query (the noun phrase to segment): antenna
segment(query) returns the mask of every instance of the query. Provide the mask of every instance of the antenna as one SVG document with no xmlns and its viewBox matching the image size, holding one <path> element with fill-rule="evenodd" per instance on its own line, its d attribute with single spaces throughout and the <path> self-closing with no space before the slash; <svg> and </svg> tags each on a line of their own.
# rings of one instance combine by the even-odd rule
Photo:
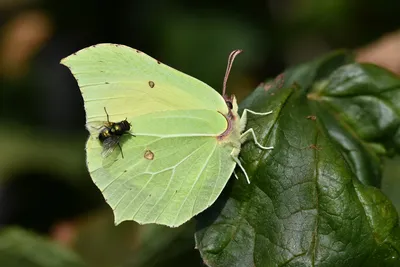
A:
<svg viewBox="0 0 400 267">
<path fill-rule="evenodd" d="M 229 56 L 228 61 L 227 67 L 223 83 L 223 87 L 222 96 L 224 96 L 225 98 L 226 92 L 226 86 L 230 71 L 233 64 L 233 62 L 236 56 L 242 52 L 243 50 L 238 49 L 233 51 L 232 51 Z"/>
</svg>

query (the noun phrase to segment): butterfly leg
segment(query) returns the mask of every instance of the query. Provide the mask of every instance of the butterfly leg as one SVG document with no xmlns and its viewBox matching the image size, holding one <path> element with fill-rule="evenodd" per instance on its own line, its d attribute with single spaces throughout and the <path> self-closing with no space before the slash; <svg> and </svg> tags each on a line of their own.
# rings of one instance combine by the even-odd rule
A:
<svg viewBox="0 0 400 267">
<path fill-rule="evenodd" d="M 247 109 L 244 109 L 244 110 L 240 119 L 240 124 L 242 128 L 243 126 L 243 130 L 244 129 L 247 122 L 247 113 L 250 113 L 254 115 L 264 116 L 273 113 L 273 111 L 264 112 L 264 113 L 259 112 L 255 112 L 251 110 Z"/>
<path fill-rule="evenodd" d="M 259 115 L 261 116 L 268 115 L 272 113 L 273 113 L 273 111 L 263 112 L 256 112 L 248 109 L 244 109 L 242 116 L 247 115 L 247 111 L 248 112 L 255 115 Z"/>
<path fill-rule="evenodd" d="M 240 161 L 237 157 L 232 154 L 231 153 L 232 158 L 237 164 L 241 169 L 245 175 L 246 179 L 248 184 L 250 184 L 250 181 L 248 175 L 246 171 L 242 165 Z M 238 178 L 236 174 L 237 173 L 234 173 L 236 177 L 237 178 Z"/>
<path fill-rule="evenodd" d="M 246 142 L 244 141 L 248 140 L 249 135 L 251 134 L 255 143 L 258 147 L 262 149 L 269 150 L 273 149 L 273 147 L 272 146 L 268 147 L 262 146 L 258 141 L 254 132 L 253 128 L 250 128 L 241 135 L 240 140 L 241 138 L 241 143 Z"/>
<path fill-rule="evenodd" d="M 242 116 L 240 120 L 240 125 L 242 129 L 243 130 L 244 130 L 247 122 L 247 113 L 250 113 L 256 115 L 263 116 L 271 114 L 274 111 L 262 112 L 255 112 L 251 110 L 247 109 L 244 109 Z M 253 138 L 256 145 L 262 149 L 264 149 L 269 150 L 274 148 L 272 147 L 265 147 L 263 146 L 258 142 L 253 129 L 251 128 L 241 134 L 241 143 L 245 142 L 250 134 L 251 134 Z"/>
</svg>

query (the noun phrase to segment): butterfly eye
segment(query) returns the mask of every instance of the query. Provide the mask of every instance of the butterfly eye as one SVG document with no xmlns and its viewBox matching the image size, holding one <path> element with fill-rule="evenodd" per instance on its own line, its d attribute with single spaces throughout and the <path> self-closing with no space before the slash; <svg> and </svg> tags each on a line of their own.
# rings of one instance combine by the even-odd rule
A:
<svg viewBox="0 0 400 267">
<path fill-rule="evenodd" d="M 227 100 L 226 103 L 228 107 L 230 110 L 233 109 L 233 105 L 231 101 L 229 100 Z"/>
</svg>

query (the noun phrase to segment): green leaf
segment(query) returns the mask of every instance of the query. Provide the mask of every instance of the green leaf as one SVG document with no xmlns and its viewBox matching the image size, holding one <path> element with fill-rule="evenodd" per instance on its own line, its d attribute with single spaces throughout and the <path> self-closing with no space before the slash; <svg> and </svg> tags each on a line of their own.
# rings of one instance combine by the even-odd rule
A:
<svg viewBox="0 0 400 267">
<path fill-rule="evenodd" d="M 271 86 L 261 86 L 241 104 L 241 108 L 248 108 L 255 111 L 274 110 L 274 116 L 261 118 L 249 117 L 248 128 L 253 127 L 261 143 L 275 146 L 271 152 L 260 151 L 250 141 L 244 145 L 241 157 L 244 166 L 251 177 L 252 184 L 248 185 L 238 170 L 239 180 L 233 179 L 215 204 L 198 217 L 198 230 L 196 234 L 196 244 L 206 264 L 210 266 L 399 266 L 400 232 L 398 225 L 398 216 L 392 204 L 376 186 L 380 184 L 381 170 L 381 157 L 392 144 L 396 144 L 398 128 L 400 121 L 396 105 L 397 93 L 400 88 L 400 81 L 390 73 L 375 66 L 353 63 L 351 55 L 344 52 L 338 52 L 285 71 L 281 82 L 276 82 Z"/>
<path fill-rule="evenodd" d="M 15 267 L 81 267 L 86 266 L 75 254 L 62 246 L 33 233 L 27 231 L 19 228 L 8 228 L 0 231 L 0 266 Z"/>
<path fill-rule="evenodd" d="M 353 169 L 360 181 L 366 184 L 379 186 L 381 178 L 381 168 L 378 156 L 385 153 L 385 148 L 390 152 L 399 151 L 400 143 L 399 134 L 400 116 L 400 80 L 393 74 L 383 69 L 373 65 L 356 63 L 343 66 L 333 71 L 329 77 L 315 84 L 313 92 L 309 96 L 322 112 L 321 117 L 332 138 L 339 144 L 346 153 Z"/>
</svg>

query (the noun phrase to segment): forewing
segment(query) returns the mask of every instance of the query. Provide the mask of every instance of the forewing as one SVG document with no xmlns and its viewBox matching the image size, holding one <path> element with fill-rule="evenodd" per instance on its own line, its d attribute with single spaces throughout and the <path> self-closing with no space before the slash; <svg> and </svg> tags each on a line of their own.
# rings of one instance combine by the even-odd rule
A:
<svg viewBox="0 0 400 267">
<path fill-rule="evenodd" d="M 120 121 L 126 118 L 130 119 L 158 111 L 207 109 L 227 114 L 228 110 L 224 100 L 216 91 L 206 84 L 192 77 L 167 66 L 142 52 L 123 45 L 111 44 L 99 44 L 81 50 L 63 59 L 61 63 L 69 67 L 77 81 L 83 95 L 87 117 L 87 122 L 104 118 L 104 106 L 109 113 L 111 121 Z"/>
<path fill-rule="evenodd" d="M 116 224 L 126 220 L 134 220 L 140 224 L 155 223 L 175 227 L 182 224 L 211 205 L 218 197 L 232 173 L 236 163 L 230 158 L 231 146 L 219 146 L 215 138 L 210 137 L 192 138 L 171 137 L 167 138 L 151 137 L 141 137 L 144 141 L 140 144 L 133 142 L 126 142 L 123 147 L 124 159 L 111 156 L 104 159 L 99 157 L 101 146 L 89 139 L 87 144 L 88 162 L 89 170 L 95 183 L 102 192 L 107 202 L 113 210 Z"/>
</svg>

